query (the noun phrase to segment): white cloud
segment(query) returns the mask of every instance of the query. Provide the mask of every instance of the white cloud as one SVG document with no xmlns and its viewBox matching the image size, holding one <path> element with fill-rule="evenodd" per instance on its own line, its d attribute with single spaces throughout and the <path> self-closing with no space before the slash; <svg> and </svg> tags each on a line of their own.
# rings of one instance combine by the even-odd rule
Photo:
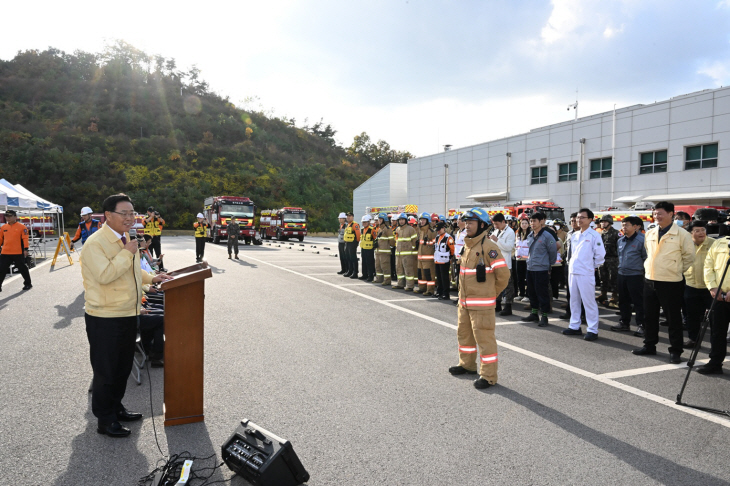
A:
<svg viewBox="0 0 730 486">
<path fill-rule="evenodd" d="M 725 86 L 730 85 L 730 60 L 726 61 L 717 61 L 710 63 L 705 63 L 697 72 L 711 78 L 715 87 Z"/>
<path fill-rule="evenodd" d="M 547 44 L 551 44 L 566 37 L 578 28 L 582 26 L 583 21 L 582 14 L 582 7 L 584 2 L 580 0 L 552 0 L 553 10 L 546 24 L 541 31 L 541 39 Z"/>
<path fill-rule="evenodd" d="M 606 27 L 606 28 L 603 33 L 604 38 L 608 39 L 613 37 L 618 34 L 622 33 L 624 29 L 624 24 L 621 24 L 621 26 L 617 28 L 611 27 L 610 25 Z"/>
</svg>

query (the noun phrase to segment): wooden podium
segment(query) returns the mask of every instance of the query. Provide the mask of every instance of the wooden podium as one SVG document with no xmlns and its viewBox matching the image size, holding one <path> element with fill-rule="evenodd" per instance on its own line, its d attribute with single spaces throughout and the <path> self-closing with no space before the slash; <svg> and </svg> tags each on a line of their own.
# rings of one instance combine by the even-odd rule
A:
<svg viewBox="0 0 730 486">
<path fill-rule="evenodd" d="M 164 426 L 171 426 L 203 421 L 204 373 L 204 280 L 212 277 L 212 273 L 206 262 L 167 273 L 174 279 L 163 282 L 159 287 L 164 291 L 165 313 L 164 390 Z"/>
</svg>

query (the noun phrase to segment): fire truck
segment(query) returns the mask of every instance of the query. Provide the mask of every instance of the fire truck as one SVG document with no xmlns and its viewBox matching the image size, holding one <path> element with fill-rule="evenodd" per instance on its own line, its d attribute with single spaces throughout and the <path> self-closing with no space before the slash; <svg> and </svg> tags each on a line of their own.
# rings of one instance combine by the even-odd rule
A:
<svg viewBox="0 0 730 486">
<path fill-rule="evenodd" d="M 408 217 L 412 216 L 418 219 L 418 205 L 398 205 L 396 206 L 372 207 L 366 207 L 366 213 L 371 215 L 373 219 L 377 218 L 378 214 L 382 212 L 389 214 L 393 214 L 397 215 L 401 213 L 406 213 Z M 358 218 L 357 214 L 355 218 Z"/>
<path fill-rule="evenodd" d="M 614 221 L 612 226 L 616 229 L 620 231 L 623 229 L 621 224 L 624 219 L 629 216 L 638 216 L 644 223 L 644 230 L 648 229 L 653 222 L 653 210 L 620 210 L 613 208 L 608 208 L 607 210 L 597 211 L 594 214 L 594 218 L 598 226 L 598 220 L 605 215 L 611 215 Z"/>
<path fill-rule="evenodd" d="M 564 208 L 557 206 L 553 201 L 522 201 L 517 203 L 498 206 L 487 206 L 483 208 L 491 215 L 499 213 L 512 216 L 517 217 L 524 213 L 530 215 L 535 212 L 541 212 L 546 215 L 546 220 L 553 220 L 557 219 L 565 221 Z"/>
<path fill-rule="evenodd" d="M 291 237 L 296 237 L 301 242 L 307 234 L 307 215 L 304 209 L 297 207 L 286 207 L 279 209 L 261 210 L 259 228 L 262 238 L 269 239 L 276 237 L 279 241 L 287 240 Z"/>
<path fill-rule="evenodd" d="M 203 213 L 207 219 L 210 226 L 208 232 L 208 241 L 218 244 L 222 240 L 228 238 L 227 231 L 227 226 L 231 217 L 235 217 L 241 229 L 239 238 L 244 240 L 246 244 L 250 244 L 256 233 L 254 222 L 256 208 L 254 204 L 248 197 L 232 196 L 212 196 L 205 199 L 203 205 L 204 208 Z"/>
</svg>

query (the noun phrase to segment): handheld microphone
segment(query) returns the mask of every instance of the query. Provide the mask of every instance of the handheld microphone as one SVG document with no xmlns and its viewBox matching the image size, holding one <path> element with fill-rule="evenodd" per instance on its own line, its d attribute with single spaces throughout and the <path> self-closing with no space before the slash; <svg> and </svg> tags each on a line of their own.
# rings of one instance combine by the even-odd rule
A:
<svg viewBox="0 0 730 486">
<path fill-rule="evenodd" d="M 131 228 L 128 233 L 129 233 L 129 235 L 130 239 L 138 237 L 137 236 L 137 231 L 135 228 Z"/>
</svg>

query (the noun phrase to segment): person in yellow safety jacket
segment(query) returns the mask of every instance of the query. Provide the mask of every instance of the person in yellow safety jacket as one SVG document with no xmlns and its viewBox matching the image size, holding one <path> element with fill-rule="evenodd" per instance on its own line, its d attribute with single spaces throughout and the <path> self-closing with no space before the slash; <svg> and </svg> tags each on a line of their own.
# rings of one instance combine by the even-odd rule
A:
<svg viewBox="0 0 730 486">
<path fill-rule="evenodd" d="M 435 280 L 434 251 L 434 243 L 436 238 L 436 234 L 431 228 L 431 216 L 424 211 L 419 217 L 418 242 L 417 258 L 418 264 L 418 286 L 415 292 L 422 293 L 426 296 L 431 296 L 435 295 L 435 288 L 436 284 Z"/>
<path fill-rule="evenodd" d="M 361 221 L 363 226 L 361 234 L 360 244 L 362 261 L 362 276 L 359 277 L 360 280 L 365 280 L 369 282 L 373 282 L 375 275 L 375 253 L 374 246 L 376 235 L 374 228 L 370 224 L 372 217 L 369 215 L 364 215 Z"/>
<path fill-rule="evenodd" d="M 416 230 L 409 224 L 407 224 L 407 215 L 401 212 L 398 216 L 398 226 L 395 231 L 396 255 L 396 267 L 397 281 L 393 288 L 409 290 L 413 290 L 416 278 L 416 253 L 417 237 Z"/>
<path fill-rule="evenodd" d="M 341 271 L 336 274 L 341 275 L 346 274 L 349 268 L 347 257 L 345 249 L 345 243 L 344 238 L 345 230 L 347 226 L 346 215 L 344 212 L 340 212 L 338 217 L 339 221 L 338 236 L 338 254 L 340 261 L 341 267 Z"/>
<path fill-rule="evenodd" d="M 391 266 L 391 277 L 392 281 L 397 281 L 396 264 L 396 258 L 395 235 L 395 231 L 398 226 L 398 214 L 392 213 L 387 215 L 390 222 L 390 228 L 393 235 L 393 245 L 391 248 L 391 258 L 390 262 Z"/>
<path fill-rule="evenodd" d="M 347 223 L 344 236 L 345 246 L 345 251 L 347 256 L 348 272 L 343 275 L 345 277 L 356 279 L 358 278 L 358 269 L 357 248 L 361 237 L 359 225 L 354 222 L 354 215 L 351 211 L 346 213 Z"/>
<path fill-rule="evenodd" d="M 152 236 L 152 242 L 150 245 L 150 252 L 158 258 L 161 256 L 161 247 L 160 238 L 162 229 L 166 222 L 161 217 L 159 212 L 154 209 L 154 207 L 150 206 L 147 211 L 147 215 L 144 220 L 145 226 L 145 234 L 148 234 Z"/>
<path fill-rule="evenodd" d="M 196 246 L 196 262 L 199 263 L 203 260 L 204 256 L 205 244 L 208 237 L 207 231 L 209 224 L 207 220 L 202 213 L 197 213 L 197 222 L 193 223 Z"/>
<path fill-rule="evenodd" d="M 385 213 L 379 213 L 377 220 L 379 223 L 377 233 L 376 243 L 375 266 L 376 273 L 375 282 L 384 285 L 391 285 L 391 248 L 395 248 L 395 242 L 393 232 L 390 227 L 387 214 Z"/>
<path fill-rule="evenodd" d="M 459 365 L 448 368 L 451 375 L 460 375 L 465 373 L 476 374 L 477 350 L 479 355 L 479 378 L 472 383 L 478 390 L 497 384 L 497 369 L 498 357 L 495 333 L 495 309 L 497 297 L 509 282 L 510 272 L 498 246 L 487 237 L 486 231 L 490 223 L 490 216 L 483 208 L 473 208 L 464 214 L 466 225 L 466 235 L 460 264 L 458 318 L 457 334 L 459 355 Z"/>
</svg>

